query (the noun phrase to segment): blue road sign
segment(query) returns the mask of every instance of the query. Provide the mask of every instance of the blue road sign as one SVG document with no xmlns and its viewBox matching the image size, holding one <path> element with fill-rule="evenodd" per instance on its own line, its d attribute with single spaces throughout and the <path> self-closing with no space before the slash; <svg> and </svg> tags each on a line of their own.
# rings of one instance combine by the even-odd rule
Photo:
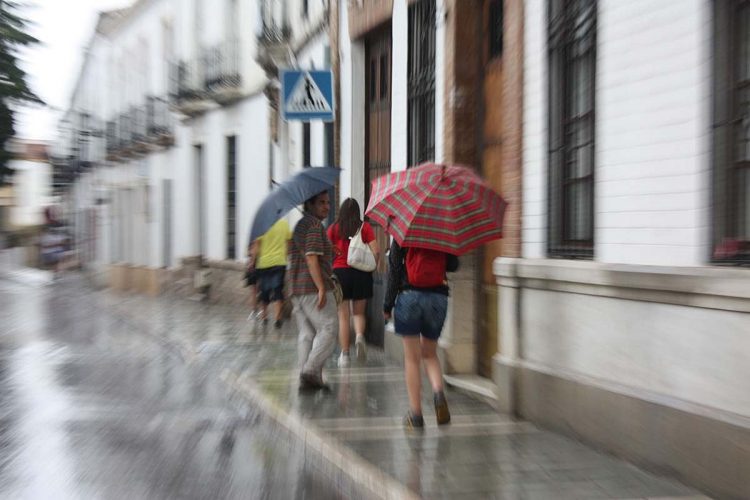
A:
<svg viewBox="0 0 750 500">
<path fill-rule="evenodd" d="M 317 71 L 283 70 L 281 75 L 282 79 L 282 115 L 285 120 L 293 120 L 308 121 L 315 120 L 334 121 L 334 101 L 332 80 L 332 72 L 328 70 Z"/>
</svg>

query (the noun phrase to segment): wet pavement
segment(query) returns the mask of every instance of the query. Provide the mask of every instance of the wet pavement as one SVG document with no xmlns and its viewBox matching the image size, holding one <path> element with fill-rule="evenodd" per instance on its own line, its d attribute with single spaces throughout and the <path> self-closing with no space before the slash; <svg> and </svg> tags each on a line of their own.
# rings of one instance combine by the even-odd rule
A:
<svg viewBox="0 0 750 500">
<path fill-rule="evenodd" d="M 243 310 L 160 298 L 155 300 L 132 296 L 126 298 L 109 296 L 112 307 L 119 308 L 122 315 L 150 326 L 153 335 L 175 345 L 189 362 L 211 370 L 242 396 L 258 405 L 298 439 L 321 455 L 326 470 L 342 469 L 374 496 L 386 497 L 542 499 L 621 498 L 706 498 L 679 482 L 653 474 L 563 436 L 499 415 L 487 403 L 458 391 L 447 391 L 453 417 L 451 426 L 436 427 L 429 394 L 425 394 L 426 430 L 406 431 L 400 422 L 408 403 L 401 367 L 385 359 L 381 351 L 371 349 L 366 365 L 337 369 L 333 356 L 324 375 L 331 387 L 331 393 L 299 393 L 296 370 L 296 337 L 292 324 L 280 330 L 247 321 Z"/>
<path fill-rule="evenodd" d="M 93 293 L 73 274 L 51 284 L 45 275 L 30 271 L 0 279 L 0 498 L 24 499 L 215 498 L 345 498 L 354 486 L 319 469 L 316 456 L 243 400 L 233 398 L 216 374 L 203 364 L 186 362 L 177 344 L 166 342 L 155 329 L 117 313 L 118 298 L 102 292 Z M 199 329 L 208 336 L 213 330 L 208 326 Z"/>
<path fill-rule="evenodd" d="M 0 497 L 43 498 L 54 490 L 54 498 L 355 498 L 363 495 L 385 498 L 512 498 L 516 499 L 575 498 L 701 498 L 697 492 L 671 479 L 660 477 L 562 436 L 498 415 L 489 405 L 462 392 L 447 391 L 453 417 L 452 425 L 437 429 L 425 394 L 426 430 L 404 431 L 400 420 L 408 404 L 401 368 L 372 348 L 366 365 L 339 370 L 332 357 L 325 376 L 332 389 L 330 393 L 301 393 L 297 390 L 296 333 L 289 323 L 279 330 L 246 320 L 247 310 L 161 297 L 155 298 L 90 291 L 73 275 L 40 290 L 0 280 L 0 324 L 6 324 L 1 339 L 0 374 L 2 426 L 0 464 Z"/>
</svg>

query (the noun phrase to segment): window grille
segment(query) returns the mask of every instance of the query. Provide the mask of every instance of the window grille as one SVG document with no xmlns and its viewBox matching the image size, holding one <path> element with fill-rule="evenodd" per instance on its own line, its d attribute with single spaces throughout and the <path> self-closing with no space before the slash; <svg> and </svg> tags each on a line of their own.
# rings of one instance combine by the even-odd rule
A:
<svg viewBox="0 0 750 500">
<path fill-rule="evenodd" d="M 548 48 L 549 52 L 549 230 L 548 251 L 551 256 L 571 258 L 589 258 L 593 257 L 594 205 L 594 179 L 596 39 L 596 0 L 549 0 Z"/>
</svg>

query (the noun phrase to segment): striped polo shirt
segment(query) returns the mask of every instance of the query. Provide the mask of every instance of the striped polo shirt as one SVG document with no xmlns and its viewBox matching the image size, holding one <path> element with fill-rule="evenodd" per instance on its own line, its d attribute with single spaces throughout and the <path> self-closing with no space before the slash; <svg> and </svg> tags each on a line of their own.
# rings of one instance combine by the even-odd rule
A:
<svg viewBox="0 0 750 500">
<path fill-rule="evenodd" d="M 305 259 L 305 255 L 319 255 L 320 268 L 325 284 L 326 290 L 330 290 L 334 287 L 331 278 L 332 273 L 333 247 L 327 236 L 321 221 L 306 213 L 294 228 L 289 258 L 290 262 L 290 279 L 291 295 L 298 296 L 298 295 L 317 294 L 318 290 L 311 276 Z"/>
</svg>

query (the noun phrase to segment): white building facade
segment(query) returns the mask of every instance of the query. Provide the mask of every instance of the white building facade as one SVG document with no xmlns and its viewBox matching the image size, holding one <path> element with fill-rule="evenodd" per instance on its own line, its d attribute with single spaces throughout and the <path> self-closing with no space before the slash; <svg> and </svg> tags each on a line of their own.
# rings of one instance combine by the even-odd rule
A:
<svg viewBox="0 0 750 500">
<path fill-rule="evenodd" d="M 19 228 L 40 226 L 45 223 L 45 209 L 53 203 L 52 182 L 52 170 L 47 154 L 48 145 L 44 143 L 32 143 L 25 141 L 11 141 L 10 149 L 14 156 L 9 165 L 13 171 L 12 184 L 13 201 L 9 211 L 9 228 Z"/>
<path fill-rule="evenodd" d="M 750 432 L 750 364 L 750 271 L 735 266 L 748 264 L 750 178 L 745 167 L 748 115 L 743 87 L 748 75 L 749 4 L 732 0 L 594 1 L 526 0 L 525 7 L 523 194 L 523 258 L 498 260 L 500 353 L 495 357 L 495 377 L 503 409 L 591 440 L 630 458 L 674 471 L 686 480 L 723 496 L 744 497 L 750 490 L 748 475 Z"/>
<path fill-rule="evenodd" d="M 325 161 L 323 124 L 313 124 L 304 147 L 302 126 L 297 124 L 272 130 L 273 118 L 268 94 L 276 79 L 258 61 L 259 44 L 263 44 L 263 4 L 255 0 L 138 0 L 130 8 L 102 14 L 89 48 L 61 133 L 64 157 L 75 176 L 71 210 L 79 240 L 96 240 L 85 264 L 100 280 L 121 288 L 137 288 L 127 276 L 134 269 L 152 284 L 169 280 L 165 269 L 179 270 L 187 260 L 204 266 L 214 262 L 233 272 L 240 271 L 245 257 L 251 220 L 273 181 L 281 181 L 304 164 L 323 165 Z M 329 60 L 326 34 L 327 8 L 323 1 L 310 0 L 291 9 L 284 4 L 286 22 L 300 43 L 288 63 L 323 68 Z M 304 159 L 303 151 L 309 151 L 310 159 Z M 159 286 L 144 287 L 155 292 Z"/>
</svg>

